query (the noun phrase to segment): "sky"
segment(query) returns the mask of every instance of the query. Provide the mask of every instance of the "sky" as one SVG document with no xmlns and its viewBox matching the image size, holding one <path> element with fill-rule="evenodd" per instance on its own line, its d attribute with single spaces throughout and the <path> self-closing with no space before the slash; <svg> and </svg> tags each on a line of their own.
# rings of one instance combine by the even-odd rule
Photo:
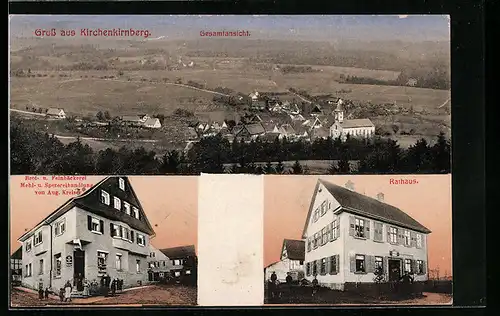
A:
<svg viewBox="0 0 500 316">
<path fill-rule="evenodd" d="M 399 179 L 399 177 L 390 175 L 358 176 L 335 176 L 319 176 L 324 180 L 342 186 L 349 180 L 354 183 L 355 190 L 359 193 L 374 197 L 380 192 L 384 193 L 384 199 L 385 203 L 396 206 L 432 231 L 428 236 L 429 269 L 439 268 L 441 277 L 446 273 L 452 276 L 452 218 L 451 195 L 451 175 L 428 175 L 406 176 L 404 178 L 414 178 L 418 179 L 418 184 L 408 185 L 396 185 L 388 183 L 391 178 Z M 282 246 L 284 239 L 301 239 L 302 231 L 318 176 L 267 176 L 264 181 L 264 267 L 279 260 Z"/>
<path fill-rule="evenodd" d="M 157 248 L 166 248 L 194 244 L 197 251 L 197 177 L 183 176 L 158 177 L 154 176 L 128 176 L 131 184 L 144 210 L 146 215 L 156 234 L 150 243 Z M 20 184 L 24 181 L 24 176 L 10 176 L 10 244 L 12 253 L 19 248 L 21 244 L 17 240 L 25 231 L 31 229 L 57 208 L 67 201 L 72 196 L 36 196 L 33 189 L 21 188 Z M 105 177 L 99 176 L 87 176 L 86 181 L 72 181 L 72 183 L 83 182 L 81 183 L 95 184 Z M 61 183 L 60 180 L 52 183 Z"/>
<path fill-rule="evenodd" d="M 308 40 L 327 41 L 350 40 L 372 41 L 397 40 L 416 42 L 421 41 L 449 41 L 449 15 L 275 15 L 178 15 L 144 16 L 137 15 L 121 16 L 116 15 L 104 16 L 46 16 L 40 15 L 26 16 L 19 15 L 11 17 L 12 36 L 31 36 L 36 28 L 54 27 L 59 28 L 72 28 L 76 29 L 84 27 L 95 28 L 118 27 L 125 28 L 129 27 L 149 29 L 157 37 L 163 36 L 167 39 L 192 38 L 198 38 L 201 30 L 211 31 L 232 30 L 247 30 L 251 32 L 252 38 Z"/>
</svg>

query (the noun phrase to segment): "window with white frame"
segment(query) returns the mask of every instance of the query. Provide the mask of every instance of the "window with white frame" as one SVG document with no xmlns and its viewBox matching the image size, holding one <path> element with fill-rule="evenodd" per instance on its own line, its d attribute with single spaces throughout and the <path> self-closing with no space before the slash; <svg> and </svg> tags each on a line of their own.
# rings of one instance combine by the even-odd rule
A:
<svg viewBox="0 0 500 316">
<path fill-rule="evenodd" d="M 396 244 L 398 239 L 397 240 L 398 231 L 397 233 L 397 228 L 393 227 L 389 227 L 389 242 L 395 244 Z"/>
<path fill-rule="evenodd" d="M 417 234 L 416 237 L 416 244 L 417 248 L 422 248 L 422 236 L 421 234 Z"/>
<path fill-rule="evenodd" d="M 102 273 L 100 274 L 106 273 L 107 267 L 107 261 L 108 253 L 106 252 L 101 251 L 97 251 L 97 257 L 98 273 Z"/>
<path fill-rule="evenodd" d="M 120 237 L 120 226 L 115 224 L 111 224 L 111 236 L 114 237 Z"/>
<path fill-rule="evenodd" d="M 44 271 L 44 261 L 45 260 L 41 259 L 39 261 L 39 275 L 43 275 Z"/>
<path fill-rule="evenodd" d="M 131 207 L 129 203 L 125 201 L 122 203 L 124 204 L 124 208 L 125 212 L 127 215 L 131 215 Z"/>
<path fill-rule="evenodd" d="M 175 277 L 179 277 L 181 273 L 179 272 L 181 271 L 175 271 L 174 273 Z"/>
<path fill-rule="evenodd" d="M 119 188 L 124 191 L 125 189 L 125 180 L 123 178 L 119 178 Z"/>
<path fill-rule="evenodd" d="M 110 205 L 110 197 L 109 193 L 105 192 L 107 191 L 101 190 L 101 194 L 100 199 L 101 197 L 101 203 L 103 203 L 107 205 Z"/>
<path fill-rule="evenodd" d="M 26 241 L 25 246 L 25 250 L 26 252 L 30 252 L 32 247 L 31 241 Z"/>
<path fill-rule="evenodd" d="M 409 273 L 413 272 L 411 270 L 411 259 L 405 259 L 404 262 L 404 271 L 405 273 Z"/>
<path fill-rule="evenodd" d="M 319 218 L 319 207 L 315 209 L 314 212 L 313 218 L 313 222 L 316 222 Z"/>
<path fill-rule="evenodd" d="M 339 234 L 338 229 L 338 221 L 336 220 L 334 220 L 332 224 L 332 228 L 333 232 L 332 230 L 333 239 L 337 238 Z"/>
<path fill-rule="evenodd" d="M 139 209 L 137 207 L 133 207 L 133 216 L 137 219 L 139 219 Z"/>
<path fill-rule="evenodd" d="M 424 265 L 423 260 L 417 260 L 417 273 L 420 274 L 424 274 Z"/>
<path fill-rule="evenodd" d="M 172 260 L 173 265 L 178 266 L 178 265 L 182 265 L 182 260 L 180 259 L 176 259 Z"/>
<path fill-rule="evenodd" d="M 34 243 L 35 246 L 42 243 L 43 241 L 42 235 L 42 231 L 41 230 L 36 233 L 35 232 Z"/>
<path fill-rule="evenodd" d="M 62 266 L 62 258 L 61 253 L 59 253 L 54 255 L 55 271 L 55 276 L 57 277 L 61 276 Z"/>
<path fill-rule="evenodd" d="M 100 222 L 98 219 L 94 218 L 92 218 L 91 221 L 91 230 L 92 232 L 101 233 Z"/>
<path fill-rule="evenodd" d="M 121 229 L 122 231 L 122 235 L 121 235 L 123 239 L 130 240 L 130 238 L 129 229 L 125 227 L 122 226 Z"/>
<path fill-rule="evenodd" d="M 145 236 L 141 234 L 137 234 L 137 244 L 143 246 L 147 245 L 146 244 Z"/>
<path fill-rule="evenodd" d="M 140 260 L 136 260 L 136 272 L 139 273 L 141 271 L 140 266 Z"/>
<path fill-rule="evenodd" d="M 327 243 L 328 241 L 328 227 L 324 227 L 321 232 L 322 239 L 321 240 L 321 244 L 323 245 Z"/>
<path fill-rule="evenodd" d="M 30 263 L 26 265 L 25 268 L 25 275 L 26 277 L 30 277 L 32 274 L 32 264 Z"/>
<path fill-rule="evenodd" d="M 118 210 L 121 210 L 121 200 L 117 197 L 116 196 L 113 198 L 114 202 L 114 208 Z"/>
<path fill-rule="evenodd" d="M 65 231 L 66 222 L 65 219 L 63 219 L 55 224 L 55 235 L 58 236 L 62 235 Z"/>
<path fill-rule="evenodd" d="M 405 230 L 404 233 L 404 245 L 406 246 L 410 246 L 411 240 L 411 235 L 409 230 Z"/>
<path fill-rule="evenodd" d="M 321 207 L 321 216 L 322 216 L 326 213 L 327 209 L 327 201 L 323 201 L 325 202 L 322 202 Z"/>
<path fill-rule="evenodd" d="M 118 271 L 122 270 L 122 255 L 120 254 L 116 254 L 115 263 L 116 266 L 115 266 Z"/>
<path fill-rule="evenodd" d="M 365 234 L 364 226 L 365 224 L 363 219 L 360 219 L 356 218 L 355 221 L 355 236 L 357 237 L 364 238 Z"/>
<path fill-rule="evenodd" d="M 326 272 L 326 266 L 327 260 L 326 258 L 322 258 L 321 260 L 320 269 L 320 274 L 325 274 Z"/>
</svg>

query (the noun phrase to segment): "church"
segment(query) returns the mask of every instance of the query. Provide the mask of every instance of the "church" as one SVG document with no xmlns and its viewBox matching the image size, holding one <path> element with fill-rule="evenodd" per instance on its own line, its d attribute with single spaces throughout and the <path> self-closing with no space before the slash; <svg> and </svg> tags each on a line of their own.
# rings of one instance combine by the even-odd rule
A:
<svg viewBox="0 0 500 316">
<path fill-rule="evenodd" d="M 347 136 L 359 138 L 370 138 L 374 136 L 375 132 L 375 127 L 370 119 L 350 119 L 344 120 L 344 112 L 342 106 L 343 101 L 340 98 L 337 103 L 337 107 L 334 111 L 334 122 L 330 129 L 330 137 L 334 138 L 338 138 L 340 136 L 344 141 Z"/>
</svg>

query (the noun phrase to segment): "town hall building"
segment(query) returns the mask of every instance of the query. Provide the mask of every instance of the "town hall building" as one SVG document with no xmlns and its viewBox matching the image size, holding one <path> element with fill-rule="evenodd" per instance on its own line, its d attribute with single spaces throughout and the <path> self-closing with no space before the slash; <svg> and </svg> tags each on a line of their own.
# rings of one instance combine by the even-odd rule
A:
<svg viewBox="0 0 500 316">
<path fill-rule="evenodd" d="M 148 282 L 148 270 L 147 261 L 150 250 L 149 241 L 155 234 L 135 193 L 127 177 L 107 177 L 85 192 L 69 200 L 50 214 L 38 224 L 19 238 L 22 245 L 22 286 L 34 289 L 41 287 L 57 291 L 68 281 L 72 282 L 74 292 L 79 293 L 83 292 L 83 280 L 100 282 L 101 277 L 106 276 L 123 280 L 123 289 L 143 285 Z"/>
<path fill-rule="evenodd" d="M 345 290 L 375 283 L 375 272 L 381 270 L 386 282 L 399 280 L 403 274 L 408 273 L 414 276 L 415 281 L 426 281 L 428 277 L 428 257 L 427 236 L 431 231 L 398 208 L 348 189 L 322 180 L 318 180 L 314 192 L 304 227 L 302 238 L 306 240 L 305 261 L 305 278 L 310 281 L 316 277 L 320 285 L 334 289 Z"/>
</svg>

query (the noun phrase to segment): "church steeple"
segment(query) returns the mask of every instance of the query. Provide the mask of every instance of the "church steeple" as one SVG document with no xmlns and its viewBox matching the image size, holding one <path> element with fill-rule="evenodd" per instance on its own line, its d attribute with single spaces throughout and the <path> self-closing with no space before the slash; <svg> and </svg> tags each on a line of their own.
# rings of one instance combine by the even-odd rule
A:
<svg viewBox="0 0 500 316">
<path fill-rule="evenodd" d="M 334 115 L 335 121 L 337 121 L 341 123 L 343 122 L 343 118 L 344 114 L 342 105 L 343 103 L 343 102 L 340 98 L 337 103 L 336 109 L 334 111 Z"/>
</svg>

